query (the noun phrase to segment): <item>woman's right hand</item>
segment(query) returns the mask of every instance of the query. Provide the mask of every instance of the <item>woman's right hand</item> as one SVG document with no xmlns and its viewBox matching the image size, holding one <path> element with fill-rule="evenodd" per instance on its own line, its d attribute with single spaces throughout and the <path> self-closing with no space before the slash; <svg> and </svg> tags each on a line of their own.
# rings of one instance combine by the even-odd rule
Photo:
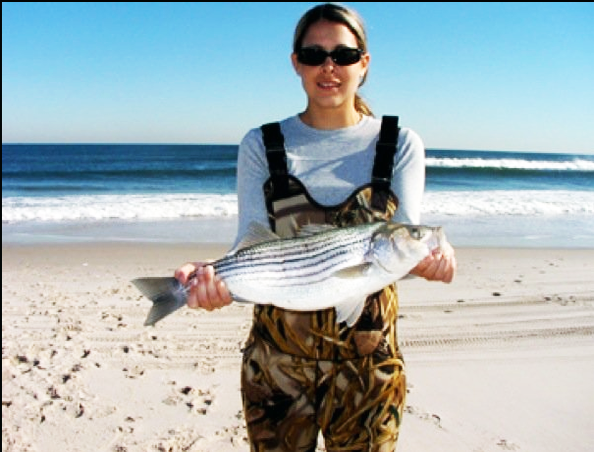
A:
<svg viewBox="0 0 594 452">
<path fill-rule="evenodd" d="M 193 263 L 187 263 L 175 270 L 175 278 L 185 285 L 189 283 L 189 290 L 187 304 L 189 308 L 202 308 L 211 311 L 222 307 L 231 304 L 232 298 L 224 282 L 219 278 L 215 274 L 214 268 L 206 262 L 195 262 Z"/>
</svg>

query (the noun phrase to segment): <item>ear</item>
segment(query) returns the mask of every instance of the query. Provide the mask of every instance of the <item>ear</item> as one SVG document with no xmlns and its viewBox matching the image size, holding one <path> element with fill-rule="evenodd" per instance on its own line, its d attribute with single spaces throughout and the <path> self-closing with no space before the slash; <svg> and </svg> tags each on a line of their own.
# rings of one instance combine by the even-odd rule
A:
<svg viewBox="0 0 594 452">
<path fill-rule="evenodd" d="M 366 53 L 362 55 L 360 63 L 363 70 L 362 72 L 362 76 L 364 76 L 366 74 L 370 61 L 371 57 L 369 53 L 367 51 Z"/>
<path fill-rule="evenodd" d="M 295 71 L 297 74 L 297 75 L 301 76 L 301 66 L 297 59 L 297 55 L 294 53 L 292 53 L 291 56 L 291 61 Z"/>
</svg>

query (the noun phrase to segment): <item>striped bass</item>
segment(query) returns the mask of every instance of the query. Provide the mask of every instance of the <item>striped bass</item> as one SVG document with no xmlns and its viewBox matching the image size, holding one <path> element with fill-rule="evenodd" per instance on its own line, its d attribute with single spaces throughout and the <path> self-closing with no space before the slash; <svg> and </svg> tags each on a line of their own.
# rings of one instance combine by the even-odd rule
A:
<svg viewBox="0 0 594 452">
<path fill-rule="evenodd" d="M 251 224 L 248 233 L 238 245 L 222 258 L 211 263 L 217 275 L 224 281 L 234 301 L 262 304 L 271 304 L 288 310 L 307 311 L 336 308 L 338 322 L 346 321 L 349 326 L 353 325 L 360 316 L 367 296 L 404 277 L 423 259 L 446 241 L 442 227 L 417 226 L 384 221 L 340 228 L 326 225 L 308 225 L 302 228 L 297 237 L 282 239 L 263 225 Z M 153 325 L 165 316 L 186 304 L 189 285 L 183 285 L 174 277 L 135 278 L 132 282 L 153 304 L 144 325 Z"/>
</svg>

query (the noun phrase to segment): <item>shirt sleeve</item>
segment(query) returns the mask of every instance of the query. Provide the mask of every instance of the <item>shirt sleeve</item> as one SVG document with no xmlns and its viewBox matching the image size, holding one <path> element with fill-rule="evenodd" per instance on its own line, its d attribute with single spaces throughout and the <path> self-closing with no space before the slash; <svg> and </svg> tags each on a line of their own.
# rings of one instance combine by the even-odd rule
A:
<svg viewBox="0 0 594 452">
<path fill-rule="evenodd" d="M 421 208 L 425 185 L 425 149 L 424 144 L 419 136 L 413 131 L 409 129 L 403 128 L 399 134 L 398 145 L 394 163 L 392 182 L 391 186 L 393 191 L 399 199 L 399 206 L 393 218 L 393 221 L 412 224 L 420 224 L 421 218 Z"/>
<path fill-rule="evenodd" d="M 252 221 L 258 222 L 268 227 L 268 218 L 263 190 L 263 184 L 270 176 L 260 129 L 251 129 L 245 136 L 240 143 L 238 151 L 237 174 L 238 218 L 238 226 L 235 244 L 237 244 L 246 233 L 249 225 Z"/>
</svg>

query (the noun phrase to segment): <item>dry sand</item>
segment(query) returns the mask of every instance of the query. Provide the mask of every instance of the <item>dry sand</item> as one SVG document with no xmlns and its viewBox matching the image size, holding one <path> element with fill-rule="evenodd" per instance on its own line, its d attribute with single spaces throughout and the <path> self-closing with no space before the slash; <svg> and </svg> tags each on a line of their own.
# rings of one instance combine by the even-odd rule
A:
<svg viewBox="0 0 594 452">
<path fill-rule="evenodd" d="M 221 256 L 226 245 L 117 244 L 2 245 L 2 451 L 248 451 L 239 390 L 240 349 L 250 326 L 251 307 L 237 304 L 212 313 L 183 308 L 151 328 L 142 326 L 150 305 L 128 281 L 137 276 L 168 275 L 185 260 Z M 400 338 L 407 365 L 409 391 L 398 451 L 458 452 L 479 451 L 587 452 L 594 449 L 594 250 L 495 249 L 459 248 L 459 275 L 451 285 L 409 279 L 400 283 L 401 309 Z"/>
</svg>

